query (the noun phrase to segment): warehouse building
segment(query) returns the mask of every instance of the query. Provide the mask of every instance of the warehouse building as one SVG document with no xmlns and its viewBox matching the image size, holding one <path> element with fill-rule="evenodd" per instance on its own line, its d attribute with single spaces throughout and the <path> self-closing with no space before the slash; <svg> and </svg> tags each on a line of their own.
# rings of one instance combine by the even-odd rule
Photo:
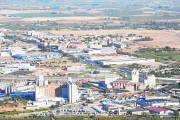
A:
<svg viewBox="0 0 180 120">
<path fill-rule="evenodd" d="M 141 58 L 130 56 L 126 56 L 122 57 L 124 56 L 117 58 L 108 58 L 110 59 L 103 58 L 95 60 L 94 58 L 93 60 L 89 57 L 87 57 L 81 56 L 81 59 L 85 59 L 85 61 L 91 63 L 99 65 L 101 64 L 104 65 L 113 65 L 117 64 L 115 65 L 130 64 L 136 63 L 138 64 L 142 63 L 155 62 L 155 59 L 149 59 Z"/>
<path fill-rule="evenodd" d="M 18 71 L 33 71 L 31 72 L 35 71 L 36 71 L 36 70 L 35 66 L 31 66 L 30 64 L 6 64 L 8 65 L 4 64 L 6 65 L 0 65 L 0 73 L 3 74 L 7 74 Z"/>
<path fill-rule="evenodd" d="M 10 94 L 11 98 L 16 98 L 17 96 L 21 96 L 22 98 L 30 100 L 35 101 L 35 92 L 33 91 L 30 91 L 26 92 L 14 92 Z"/>
<path fill-rule="evenodd" d="M 72 67 L 67 67 L 67 70 L 70 71 L 85 71 L 86 70 L 86 66 L 70 66 Z"/>
<path fill-rule="evenodd" d="M 13 56 L 13 57 L 21 59 L 51 59 L 60 58 L 61 56 L 62 55 L 58 53 L 54 53 L 52 52 L 50 53 L 40 53 L 26 54 L 18 54 Z"/>
</svg>

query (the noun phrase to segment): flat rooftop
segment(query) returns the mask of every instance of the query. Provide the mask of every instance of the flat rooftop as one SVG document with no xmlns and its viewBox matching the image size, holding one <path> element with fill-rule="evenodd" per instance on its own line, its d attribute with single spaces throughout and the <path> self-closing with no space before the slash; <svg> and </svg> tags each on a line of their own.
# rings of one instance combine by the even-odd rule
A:
<svg viewBox="0 0 180 120">
<path fill-rule="evenodd" d="M 37 53 L 25 54 L 21 54 L 19 55 L 24 56 L 37 55 L 52 55 L 53 54 L 58 55 L 60 53 L 51 52 L 48 52 L 44 53 Z"/>
</svg>

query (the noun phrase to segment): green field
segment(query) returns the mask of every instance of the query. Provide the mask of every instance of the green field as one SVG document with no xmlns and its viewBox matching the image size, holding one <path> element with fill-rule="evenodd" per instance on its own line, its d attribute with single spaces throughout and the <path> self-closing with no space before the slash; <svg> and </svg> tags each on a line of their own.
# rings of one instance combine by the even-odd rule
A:
<svg viewBox="0 0 180 120">
<path fill-rule="evenodd" d="M 117 75 L 124 76 L 124 74 L 117 72 L 116 73 Z M 131 76 L 129 75 L 127 75 L 126 79 L 131 79 Z"/>
<path fill-rule="evenodd" d="M 157 78 L 156 82 L 170 82 L 175 83 L 177 81 L 165 80 L 158 80 Z"/>
<path fill-rule="evenodd" d="M 73 15 L 64 14 L 60 15 L 59 15 L 48 13 L 22 13 L 18 14 L 12 14 L 10 15 L 15 15 L 19 17 L 25 18 L 29 18 L 42 17 L 68 17 Z"/>
</svg>

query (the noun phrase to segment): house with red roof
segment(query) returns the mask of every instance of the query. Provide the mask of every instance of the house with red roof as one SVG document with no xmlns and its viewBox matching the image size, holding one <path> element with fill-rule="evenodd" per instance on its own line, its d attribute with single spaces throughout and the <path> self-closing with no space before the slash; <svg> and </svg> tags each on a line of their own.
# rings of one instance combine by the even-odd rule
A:
<svg viewBox="0 0 180 120">
<path fill-rule="evenodd" d="M 166 109 L 152 106 L 150 107 L 146 107 L 146 109 L 150 111 L 150 113 L 154 114 L 163 115 L 173 115 L 174 112 L 171 110 Z"/>
</svg>

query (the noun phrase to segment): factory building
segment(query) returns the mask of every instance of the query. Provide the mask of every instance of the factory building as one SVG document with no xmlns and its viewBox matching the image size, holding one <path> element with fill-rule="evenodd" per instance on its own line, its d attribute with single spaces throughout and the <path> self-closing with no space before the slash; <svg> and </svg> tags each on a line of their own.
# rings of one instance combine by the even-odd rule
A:
<svg viewBox="0 0 180 120">
<path fill-rule="evenodd" d="M 85 71 L 86 70 L 86 66 L 70 66 L 72 67 L 67 67 L 67 71 Z"/>
<path fill-rule="evenodd" d="M 61 95 L 61 85 L 56 84 L 52 84 L 48 85 L 48 80 L 44 80 L 44 79 L 43 75 L 39 75 L 39 79 L 36 80 L 36 84 L 37 86 L 35 88 L 36 95 L 35 96 L 36 100 L 39 100 L 40 98 L 49 97 L 60 97 Z"/>
<path fill-rule="evenodd" d="M 73 103 L 78 101 L 78 90 L 76 84 L 71 81 L 71 78 L 68 78 L 67 86 L 67 90 L 68 98 L 69 103 Z"/>
<path fill-rule="evenodd" d="M 141 58 L 131 56 L 123 55 L 112 54 L 106 55 L 108 54 L 102 55 L 103 54 L 99 54 L 97 55 L 81 56 L 81 59 L 83 59 L 87 62 L 98 65 L 110 65 L 117 64 L 115 65 L 129 64 L 138 63 L 136 64 L 142 63 L 155 62 L 155 59 L 151 59 Z"/>
<path fill-rule="evenodd" d="M 148 75 L 147 78 L 147 80 L 144 80 L 144 84 L 147 86 L 152 88 L 155 87 L 156 83 L 156 80 L 154 75 Z"/>
<path fill-rule="evenodd" d="M 26 81 L 28 80 L 23 80 L 18 83 L 14 83 L 9 85 L 5 87 L 5 94 L 9 94 L 13 92 L 16 92 L 18 87 L 22 87 L 26 86 L 28 82 Z"/>
<path fill-rule="evenodd" d="M 16 98 L 16 96 L 20 96 L 25 99 L 29 99 L 30 100 L 35 101 L 35 92 L 33 91 L 34 92 L 29 91 L 27 92 L 13 92 L 10 94 L 11 98 Z"/>
<path fill-rule="evenodd" d="M 0 73 L 3 74 L 7 74 L 17 71 L 36 71 L 36 70 L 35 66 L 31 66 L 30 64 L 10 64 L 8 65 L 0 65 Z"/>
<path fill-rule="evenodd" d="M 39 79 L 36 81 L 36 85 L 39 86 L 48 86 L 48 80 L 44 80 L 44 76 L 43 75 L 39 75 Z"/>
<path fill-rule="evenodd" d="M 0 50 L 0 56 L 9 56 L 19 54 L 25 54 L 25 51 L 20 47 L 7 47 L 9 48 L 4 48 Z"/>
<path fill-rule="evenodd" d="M 133 69 L 135 70 L 132 70 L 132 82 L 139 82 L 139 71 L 137 69 Z"/>
<path fill-rule="evenodd" d="M 100 48 L 88 48 L 83 50 L 83 53 L 92 54 L 116 54 L 117 53 L 114 47 L 104 47 Z"/>
<path fill-rule="evenodd" d="M 131 75 L 132 79 L 133 80 L 127 79 L 118 79 L 115 81 L 113 81 L 113 87 L 116 88 L 120 88 L 132 91 L 135 90 L 144 90 L 146 87 L 144 84 L 139 82 L 139 71 L 135 69 L 133 70 L 132 71 L 132 77 Z"/>
<path fill-rule="evenodd" d="M 19 59 L 51 59 L 60 58 L 61 56 L 62 55 L 58 53 L 54 53 L 52 52 L 50 53 L 39 53 L 25 54 L 19 54 L 12 56 Z"/>
</svg>

